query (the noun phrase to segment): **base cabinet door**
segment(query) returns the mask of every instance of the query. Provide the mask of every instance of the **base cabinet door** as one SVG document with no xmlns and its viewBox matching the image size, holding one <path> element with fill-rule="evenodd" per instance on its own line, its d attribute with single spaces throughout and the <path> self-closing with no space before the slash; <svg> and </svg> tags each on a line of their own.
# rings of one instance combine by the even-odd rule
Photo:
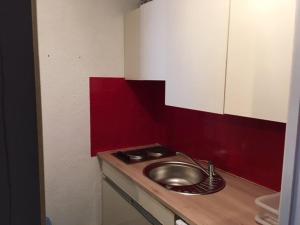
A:
<svg viewBox="0 0 300 225">
<path fill-rule="evenodd" d="M 128 202 L 117 190 L 113 188 L 107 180 L 103 179 L 102 188 L 102 225 L 151 225 L 151 223 L 149 222 L 130 204 Z"/>
</svg>

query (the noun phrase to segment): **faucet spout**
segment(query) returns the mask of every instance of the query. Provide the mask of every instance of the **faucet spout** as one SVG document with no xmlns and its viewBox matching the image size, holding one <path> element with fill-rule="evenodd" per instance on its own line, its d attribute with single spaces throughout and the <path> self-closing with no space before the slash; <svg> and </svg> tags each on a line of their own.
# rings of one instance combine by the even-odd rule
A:
<svg viewBox="0 0 300 225">
<path fill-rule="evenodd" d="M 200 169 L 211 179 L 216 175 L 215 172 L 215 167 L 211 161 L 209 161 L 207 170 L 206 168 L 205 168 L 198 162 L 186 154 L 181 152 L 176 152 L 176 155 L 181 156 L 182 156 L 188 159 Z"/>
</svg>

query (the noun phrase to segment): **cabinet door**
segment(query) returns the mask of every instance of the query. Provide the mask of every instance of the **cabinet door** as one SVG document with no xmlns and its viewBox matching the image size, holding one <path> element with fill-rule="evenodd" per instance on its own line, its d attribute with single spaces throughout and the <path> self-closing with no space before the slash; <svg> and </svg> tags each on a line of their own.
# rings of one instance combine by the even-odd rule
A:
<svg viewBox="0 0 300 225">
<path fill-rule="evenodd" d="M 165 14 L 167 6 L 167 0 L 155 0 L 144 4 L 141 7 L 141 16 L 140 31 L 141 29 L 140 38 L 141 43 L 140 46 L 140 54 L 141 58 L 140 65 L 141 72 L 140 75 L 142 80 L 165 80 L 166 74 L 166 23 Z"/>
<path fill-rule="evenodd" d="M 128 14 L 125 19 L 125 78 L 131 80 L 165 80 L 166 70 L 166 61 L 165 57 L 166 51 L 166 26 L 165 13 L 167 2 L 166 0 L 156 0 L 144 4 L 138 9 Z"/>
<path fill-rule="evenodd" d="M 289 88 L 290 84 L 294 33 L 295 0 L 232 0 L 231 9 L 227 74 L 225 106 L 225 113 L 230 114 L 275 121 L 286 122 L 288 107 Z"/>
<path fill-rule="evenodd" d="M 104 178 L 102 181 L 102 225 L 135 225 L 133 224 L 140 225 L 151 225 L 151 223 L 149 222 L 123 197 L 122 197 L 120 193 L 113 188 L 110 183 L 109 184 Z"/>
<path fill-rule="evenodd" d="M 167 11 L 167 66 L 166 99 L 167 105 L 223 114 L 226 62 L 229 13 L 229 0 L 168 0 L 169 3 Z"/>
<path fill-rule="evenodd" d="M 137 80 L 139 79 L 141 74 L 140 71 L 140 63 L 141 59 L 140 52 L 140 9 L 137 9 L 133 11 L 128 13 L 125 17 L 124 38 L 124 66 L 125 78 L 128 79 L 133 80 Z"/>
</svg>

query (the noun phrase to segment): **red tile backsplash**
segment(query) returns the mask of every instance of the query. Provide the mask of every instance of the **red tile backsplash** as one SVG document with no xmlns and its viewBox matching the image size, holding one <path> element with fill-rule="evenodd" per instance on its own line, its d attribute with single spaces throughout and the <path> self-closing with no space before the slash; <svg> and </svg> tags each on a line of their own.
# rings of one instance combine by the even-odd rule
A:
<svg viewBox="0 0 300 225">
<path fill-rule="evenodd" d="M 150 81 L 126 81 L 121 78 L 90 78 L 91 116 L 91 138 L 92 156 L 98 152 L 117 148 L 156 143 L 161 143 L 168 146 L 173 150 L 185 152 L 198 159 L 212 160 L 217 166 L 247 179 L 276 190 L 280 190 L 285 131 L 285 124 L 253 119 L 226 115 L 220 115 L 191 110 L 169 107 L 164 105 L 164 82 Z"/>
<path fill-rule="evenodd" d="M 148 82 L 138 82 L 134 81 L 128 82 L 121 78 L 90 78 L 91 124 L 91 148 L 93 157 L 98 152 L 117 148 L 134 146 L 151 144 L 156 143 L 165 143 L 164 140 L 166 140 L 163 124 L 163 115 L 160 110 L 164 107 L 164 83 Z"/>
<path fill-rule="evenodd" d="M 283 157 L 285 130 L 285 124 L 233 116 L 213 114 L 190 110 L 181 109 L 172 107 L 167 107 L 166 118 L 166 124 L 168 137 L 167 142 L 172 149 L 183 151 L 198 159 L 204 159 L 213 161 L 217 166 L 247 179 L 276 190 L 280 190 Z"/>
</svg>

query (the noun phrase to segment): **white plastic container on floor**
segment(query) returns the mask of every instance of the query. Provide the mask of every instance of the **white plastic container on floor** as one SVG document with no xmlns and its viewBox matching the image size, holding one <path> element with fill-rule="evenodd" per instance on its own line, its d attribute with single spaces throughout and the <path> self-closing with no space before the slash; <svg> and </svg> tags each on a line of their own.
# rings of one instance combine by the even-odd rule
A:
<svg viewBox="0 0 300 225">
<path fill-rule="evenodd" d="M 260 197 L 255 200 L 256 205 L 259 207 L 259 212 L 256 216 L 255 218 L 256 222 L 262 225 L 278 225 L 279 223 L 278 221 L 279 213 L 280 193 L 277 193 L 273 194 Z"/>
</svg>

